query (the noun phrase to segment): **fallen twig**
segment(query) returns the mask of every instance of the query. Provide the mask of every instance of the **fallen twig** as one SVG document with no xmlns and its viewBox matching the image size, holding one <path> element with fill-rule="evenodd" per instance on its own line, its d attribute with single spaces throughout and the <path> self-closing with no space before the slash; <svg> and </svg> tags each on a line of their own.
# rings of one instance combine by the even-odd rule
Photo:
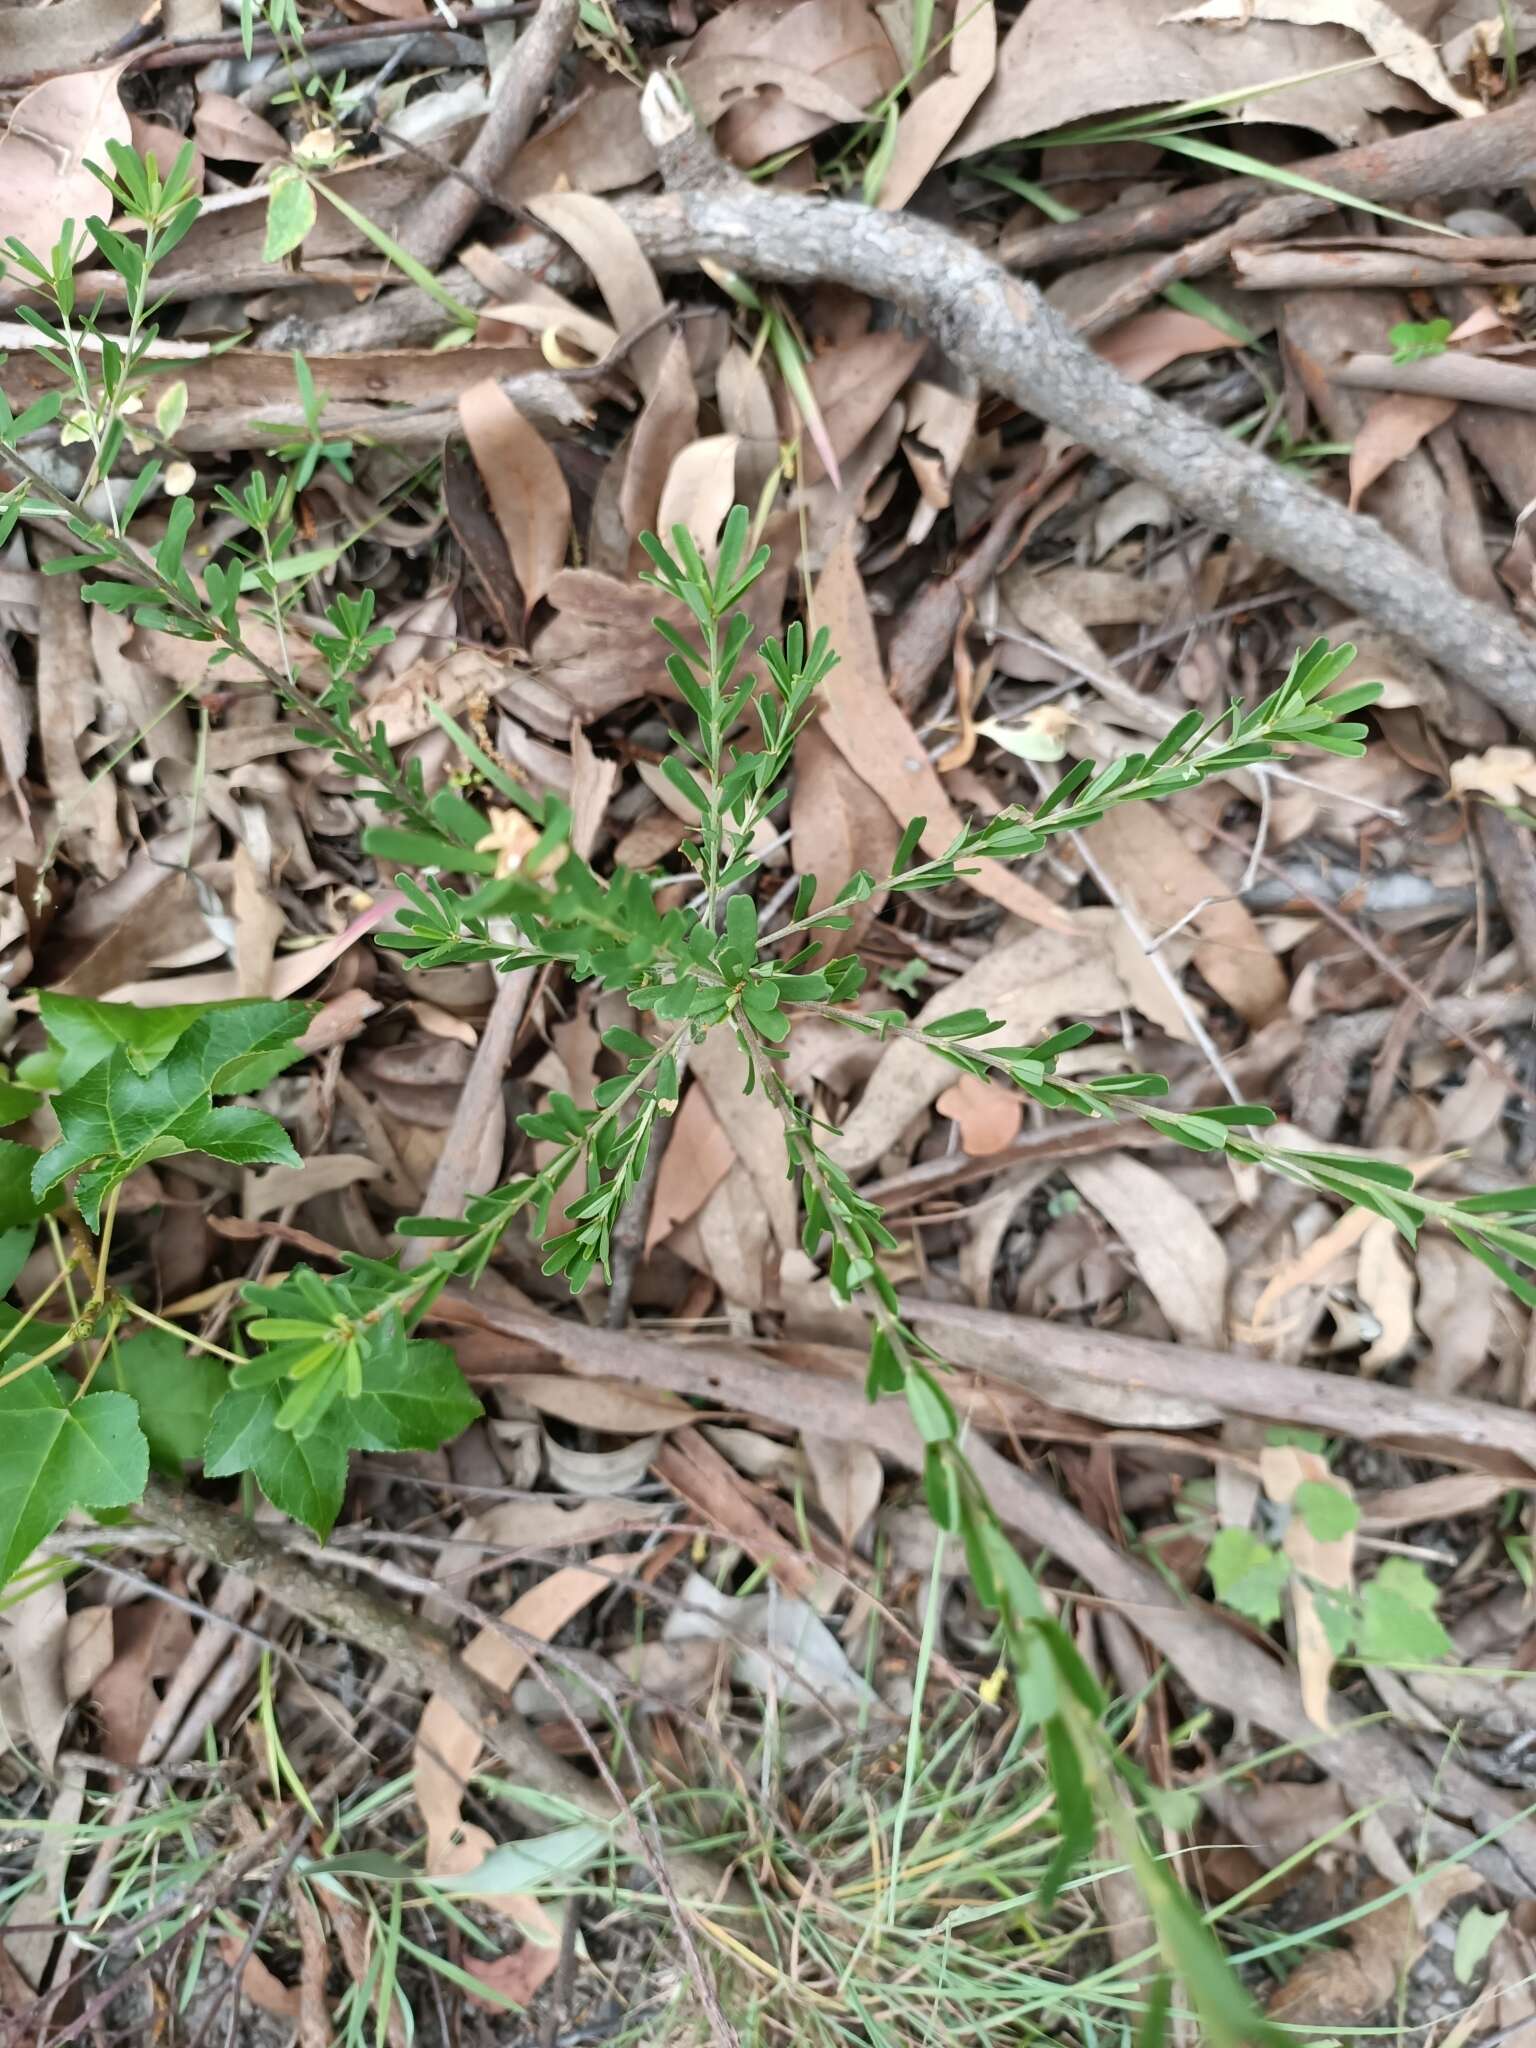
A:
<svg viewBox="0 0 1536 2048">
<path fill-rule="evenodd" d="M 1536 644 L 1508 619 L 1437 578 L 1369 518 L 1355 515 L 1251 449 L 1125 379 L 1072 334 L 1034 288 L 1012 277 L 986 255 L 927 221 L 839 201 L 823 201 L 751 187 L 722 165 L 663 75 L 648 83 L 641 111 L 670 187 L 664 198 L 631 203 L 625 218 L 644 222 L 648 250 L 711 260 L 785 283 L 846 285 L 892 303 L 937 339 L 955 364 L 1128 472 L 1160 487 L 1198 518 L 1243 539 L 1409 641 L 1527 730 L 1536 731 Z"/>
<path fill-rule="evenodd" d="M 1386 202 L 1443 196 L 1469 187 L 1519 184 L 1536 173 L 1536 95 L 1526 92 L 1511 105 L 1476 121 L 1444 121 L 1381 142 L 1301 160 L 1285 168 L 1357 198 Z M 1180 243 L 1223 226 L 1269 191 L 1274 201 L 1273 216 L 1290 224 L 1265 230 L 1269 236 L 1293 232 L 1296 227 L 1331 210 L 1331 202 L 1300 191 L 1276 194 L 1258 178 L 1241 177 L 1200 185 L 1152 202 L 1113 206 L 1076 221 L 1041 224 L 1004 237 L 998 251 L 1003 261 L 1025 270 L 1112 254 L 1159 243 Z"/>
<path fill-rule="evenodd" d="M 569 45 L 579 14 L 579 0 L 542 0 L 537 15 L 523 35 L 495 85 L 487 116 L 462 165 L 463 176 L 443 179 L 406 221 L 403 238 L 410 254 L 434 271 L 460 240 L 482 204 L 480 190 L 494 186 L 526 138 Z"/>
<path fill-rule="evenodd" d="M 1443 354 L 1401 364 L 1384 355 L 1360 354 L 1338 364 L 1330 373 L 1334 382 L 1347 387 L 1417 393 L 1504 407 L 1521 412 L 1536 411 L 1536 367 L 1488 356 L 1452 350 Z"/>
</svg>

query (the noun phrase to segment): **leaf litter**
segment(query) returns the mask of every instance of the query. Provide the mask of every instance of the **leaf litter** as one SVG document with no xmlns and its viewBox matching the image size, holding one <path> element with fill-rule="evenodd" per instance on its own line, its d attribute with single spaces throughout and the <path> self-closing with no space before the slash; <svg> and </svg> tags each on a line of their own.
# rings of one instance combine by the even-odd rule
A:
<svg viewBox="0 0 1536 2048">
<path fill-rule="evenodd" d="M 980 389 L 881 300 L 830 280 L 793 293 L 670 253 L 648 223 L 639 89 L 672 64 L 726 159 L 783 188 L 942 217 L 986 246 L 1136 207 L 1111 275 L 1066 256 L 1041 281 L 1071 318 L 1089 311 L 1170 242 L 1159 212 L 1187 188 L 1242 170 L 1249 202 L 1287 192 L 1286 165 L 1414 131 L 1440 141 L 1530 90 L 1516 75 L 1529 39 L 1457 37 L 1468 9 L 1278 0 L 1174 12 L 1151 1 L 865 6 L 861 0 L 581 8 L 571 48 L 431 295 L 403 282 L 399 252 L 493 97 L 516 8 L 445 26 L 426 8 L 259 0 L 251 56 L 215 8 L 17 8 L 1 40 L 7 231 L 46 251 L 73 221 L 82 290 L 129 318 L 85 218 L 113 212 L 89 167 L 131 134 L 198 148 L 205 210 L 171 260 L 129 451 L 156 449 L 178 472 L 133 510 L 134 544 L 153 548 L 184 484 L 200 562 L 227 532 L 220 488 L 304 470 L 283 657 L 312 685 L 319 614 L 336 592 L 368 591 L 393 643 L 362 682 L 374 729 L 501 827 L 525 792 L 557 791 L 605 871 L 615 860 L 661 870 L 658 902 L 682 901 L 679 707 L 634 580 L 645 529 L 682 525 L 707 559 L 731 504 L 776 550 L 759 633 L 807 606 L 842 655 L 779 817 L 760 835 L 759 915 L 786 921 L 796 875 L 821 909 L 860 869 L 887 870 L 914 817 L 930 855 L 1077 759 L 1106 762 L 1190 710 L 1255 699 L 1317 633 L 1354 630 L 1337 603 Z M 602 2009 L 604 1977 L 698 2014 L 669 1961 L 681 1924 L 666 1915 L 603 1918 L 609 1841 L 560 1813 L 542 1863 L 484 1730 L 403 1664 L 359 1673 L 320 1615 L 284 1637 L 285 1597 L 111 1519 L 134 1491 L 111 1405 L 148 1376 L 176 1389 L 149 1443 L 156 1464 L 227 1500 L 201 1425 L 237 1286 L 305 1259 L 386 1258 L 430 1182 L 462 1198 L 532 1158 L 517 1117 L 613 1077 L 602 1034 L 634 1026 L 624 1003 L 531 975 L 510 998 L 487 967 L 399 971 L 374 944 L 399 903 L 392 864 L 363 852 L 370 804 L 294 724 L 257 670 L 90 611 L 46 530 L 20 527 L 0 554 L 0 964 L 9 1075 L 41 1046 L 40 989 L 129 1001 L 144 1015 L 243 996 L 317 1004 L 297 1066 L 260 1102 L 284 1134 L 269 1161 L 148 1160 L 122 1185 L 124 1251 L 163 1278 L 157 1306 L 211 1349 L 121 1343 L 67 1410 L 34 1375 L 0 1398 L 38 1447 L 38 1487 L 0 1516 L 12 1563 L 32 1553 L 59 1474 L 100 1511 L 46 1538 L 39 1584 L 8 1610 L 0 1701 L 18 1770 L 65 1762 L 54 1817 L 138 1813 L 147 1840 L 173 1839 L 194 1799 L 204 1840 L 237 1845 L 361 1741 L 372 1793 L 339 1863 L 216 1898 L 225 1984 L 319 2042 L 364 2004 L 382 1929 L 364 1879 L 425 1850 L 426 1948 L 400 1963 L 416 2025 L 445 2000 L 478 2027 L 511 2005 L 571 2024 Z M 1305 1945 L 1293 1931 L 1270 2016 L 1316 2029 L 1365 2025 L 1401 2000 L 1461 2044 L 1527 2020 L 1533 1872 L 1509 1863 L 1392 1876 L 1426 1810 L 1404 1775 L 1398 1812 L 1343 1827 L 1356 1814 L 1350 1724 L 1382 1709 L 1464 1731 L 1488 1797 L 1529 1805 L 1517 1700 L 1531 1580 L 1530 1311 L 1451 1239 L 1427 1235 L 1411 1260 L 1389 1227 L 1190 1153 L 1105 1138 L 1092 1157 L 1013 1091 L 952 1069 L 905 1038 L 827 1046 L 798 1026 L 785 1070 L 856 1181 L 932 1184 L 896 1216 L 890 1271 L 947 1328 L 970 1427 L 1124 1562 L 1152 1558 L 1211 1631 L 1170 1654 L 1125 1726 L 1153 1783 L 1195 1790 L 1268 1875 L 1276 1927 L 1343 1921 L 1343 1946 Z M 891 1446 L 849 1426 L 863 1322 L 804 1248 L 777 1119 L 717 1033 L 696 1049 L 653 1185 L 640 1196 L 619 1326 L 649 1348 L 634 1370 L 591 1377 L 532 1243 L 499 1249 L 485 1299 L 519 1319 L 514 1337 L 443 1302 L 445 1334 L 486 1412 L 447 1450 L 381 1452 L 360 1462 L 330 1542 L 385 1595 L 445 1630 L 551 1750 L 623 1789 L 657 1775 L 680 1805 L 743 1798 L 757 1844 L 857 1792 L 862 1861 L 831 1884 L 836 1914 L 890 1867 L 890 1940 L 908 1939 L 899 1879 L 917 1838 L 907 1740 L 972 1715 L 974 1766 L 1008 1736 L 1011 1700 L 982 1613 L 940 1546 L 913 1546 L 917 1495 Z M 1248 772 L 1173 800 L 1119 810 L 1043 857 L 989 863 L 923 900 L 874 892 L 852 909 L 868 1007 L 930 1022 L 975 1003 L 1023 1042 L 1086 1021 L 1061 1071 L 1151 1070 L 1187 1109 L 1224 1101 L 1228 1082 L 1277 1103 L 1287 1144 L 1386 1150 L 1446 1195 L 1528 1179 L 1535 762 L 1521 740 L 1435 672 L 1395 662 L 1364 758 Z M 1536 443 L 1487 393 L 1390 388 L 1348 407 L 1317 336 L 1347 333 L 1359 360 L 1442 318 L 1462 364 L 1518 355 L 1532 339 L 1527 286 L 1478 274 L 1373 288 L 1343 277 L 1239 298 L 1278 255 L 1317 245 L 1262 223 L 1169 296 L 1142 304 L 1098 342 L 1126 374 L 1252 440 L 1523 617 Z M 1386 195 L 1429 229 L 1530 240 L 1525 155 L 1494 159 L 1447 206 L 1430 178 Z M 1103 1670 L 1141 1656 L 1085 1550 L 1046 1563 L 1049 1593 Z M 10 1851 L 22 1920 L 67 1882 L 91 1911 L 149 1909 L 90 1839 L 67 1881 L 54 1851 Z M 8 261 L 1 388 L 17 409 L 59 384 Z M 1191 1718 L 1262 1630 L 1276 1690 L 1194 1744 Z M 60 488 L 109 495 L 89 421 L 40 437 Z M 709 1973 L 740 2024 L 742 1930 L 700 1918 Z M 795 2037 L 823 2025 L 820 1950 L 773 1993 Z M 910 691 L 903 635 L 941 598 L 953 624 Z M 1277 1796 L 1332 1844 L 1295 1869 L 1271 1818 Z M 43 1988 L 39 1942 L 7 1936 L 9 2006 Z M 322 181 L 355 211 L 304 203 L 336 135 L 351 151 Z M 1015 1818 L 1039 1787 L 1026 1743 L 1008 1766 Z M 1330 1745 L 1272 1752 L 1259 1730 L 1328 1730 Z M 35 1255 L 13 1297 L 50 1321 Z M 610 1300 L 593 1282 L 574 1316 L 599 1330 Z"/>
</svg>

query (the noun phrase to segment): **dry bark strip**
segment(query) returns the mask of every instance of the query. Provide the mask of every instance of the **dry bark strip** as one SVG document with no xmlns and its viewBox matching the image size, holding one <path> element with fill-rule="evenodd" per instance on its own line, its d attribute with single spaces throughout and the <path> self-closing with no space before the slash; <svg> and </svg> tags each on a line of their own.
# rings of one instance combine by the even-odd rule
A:
<svg viewBox="0 0 1536 2048">
<path fill-rule="evenodd" d="M 1444 196 L 1470 187 L 1516 185 L 1536 174 L 1536 94 L 1527 89 L 1512 105 L 1477 120 L 1445 121 L 1388 140 L 1302 160 L 1285 167 L 1354 197 L 1384 203 Z M 1081 261 L 1161 243 L 1181 243 L 1219 228 L 1269 193 L 1276 201 L 1275 217 L 1294 223 L 1268 233 L 1294 232 L 1294 225 L 1331 210 L 1329 202 L 1304 193 L 1278 194 L 1260 179 L 1243 177 L 1202 184 L 1152 202 L 1116 205 L 1076 221 L 1043 224 L 1004 237 L 999 249 L 1004 262 L 1027 269 Z"/>
<path fill-rule="evenodd" d="M 1399 364 L 1385 355 L 1358 354 L 1330 369 L 1332 380 L 1341 386 L 1414 393 L 1498 406 L 1521 412 L 1536 412 L 1536 368 L 1494 357 L 1449 350 L 1441 355 Z"/>
<path fill-rule="evenodd" d="M 1249 447 L 1128 381 L 1075 337 L 1037 291 L 949 232 L 918 218 L 752 187 L 721 164 L 662 74 L 655 74 L 644 91 L 641 114 L 670 188 L 662 198 L 631 202 L 625 216 L 662 260 L 709 260 L 785 284 L 840 283 L 896 306 L 937 341 L 957 366 L 1134 476 L 1156 485 L 1193 515 L 1286 564 L 1360 613 L 1410 641 L 1450 674 L 1471 685 L 1525 731 L 1536 732 L 1536 644 L 1511 621 L 1439 580 L 1369 518 L 1351 513 Z"/>
<path fill-rule="evenodd" d="M 1246 1356 L 942 1302 L 905 1298 L 903 1311 L 943 1348 L 946 1336 L 973 1339 L 983 1348 L 964 1362 L 1008 1383 L 1030 1388 L 1030 1366 L 1074 1374 L 1094 1384 L 1186 1400 L 1195 1395 L 1225 1414 L 1286 1423 L 1300 1423 L 1367 1442 L 1387 1443 L 1471 1467 L 1506 1471 L 1517 1460 L 1536 1476 L 1536 1415 L 1470 1398 L 1423 1395 L 1409 1388 Z"/>
<path fill-rule="evenodd" d="M 1077 1574 L 1097 1596 L 1115 1602 L 1143 1636 L 1173 1663 L 1197 1698 L 1300 1744 L 1343 1785 L 1352 1803 L 1383 1807 L 1389 1824 L 1422 1829 L 1437 1850 L 1466 1851 L 1474 1836 L 1497 1828 L 1499 1840 L 1471 1853 L 1468 1860 L 1512 1897 L 1536 1894 L 1536 1825 L 1506 1792 L 1481 1780 L 1450 1756 L 1425 1761 L 1404 1739 L 1380 1727 L 1356 1727 L 1321 1740 L 1306 1711 L 1296 1678 L 1280 1661 L 1196 1600 L 1180 1598 L 1155 1571 L 1113 1544 L 1059 1495 L 978 1440 L 967 1451 L 999 1517 L 1029 1546 L 1040 1546 Z M 923 1445 L 901 1401 L 867 1402 L 857 1384 L 782 1367 L 726 1345 L 671 1345 L 479 1299 L 462 1312 L 499 1333 L 543 1346 L 579 1375 L 621 1380 L 731 1405 L 784 1427 L 872 1445 L 913 1472 L 922 1469 Z M 1229 1372 L 1248 1361 L 1223 1361 Z"/>
</svg>

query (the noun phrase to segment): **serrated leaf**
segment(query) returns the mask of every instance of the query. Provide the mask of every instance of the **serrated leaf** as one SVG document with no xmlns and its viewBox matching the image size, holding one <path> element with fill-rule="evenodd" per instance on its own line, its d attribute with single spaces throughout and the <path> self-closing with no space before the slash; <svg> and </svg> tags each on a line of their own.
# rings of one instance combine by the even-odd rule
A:
<svg viewBox="0 0 1536 2048">
<path fill-rule="evenodd" d="M 80 1173 L 75 1200 L 93 1229 L 106 1191 L 144 1161 L 205 1148 L 238 1160 L 296 1160 L 276 1122 L 257 1110 L 214 1111 L 209 1095 L 234 1092 L 292 1056 L 291 1042 L 308 1016 L 307 1006 L 291 1003 L 250 1003 L 205 1010 L 148 1072 L 140 1072 L 131 1049 L 122 1042 L 53 1099 L 62 1136 L 33 1168 L 32 1193 L 41 1201 L 72 1172 Z"/>
<path fill-rule="evenodd" d="M 1225 1605 L 1267 1627 L 1280 1619 L 1283 1594 L 1289 1573 L 1289 1561 L 1246 1528 L 1227 1528 L 1220 1530 L 1208 1549 L 1206 1565 L 1216 1596 Z"/>
<path fill-rule="evenodd" d="M 206 1354 L 195 1353 L 164 1330 L 148 1329 L 110 1346 L 99 1375 L 100 1385 L 114 1388 L 134 1399 L 152 1460 L 157 1468 L 179 1478 L 186 1463 L 201 1458 L 214 1411 L 228 1385 L 227 1374 Z"/>
<path fill-rule="evenodd" d="M 451 1349 L 442 1343 L 418 1340 L 371 1347 L 364 1355 L 362 1394 L 340 1405 L 331 1420 L 356 1448 L 384 1451 L 433 1449 L 457 1436 L 482 1414 L 482 1405 L 466 1383 Z"/>
<path fill-rule="evenodd" d="M 1361 1622 L 1357 1642 L 1358 1654 L 1364 1662 L 1413 1664 L 1437 1661 L 1451 1653 L 1452 1642 L 1434 1612 L 1438 1592 L 1421 1565 L 1402 1558 L 1388 1558 L 1361 1594 Z"/>
<path fill-rule="evenodd" d="M 148 1449 L 133 1400 L 119 1392 L 88 1393 L 67 1401 L 55 1377 L 41 1366 L 0 1388 L 0 1429 L 6 1437 L 6 1457 L 0 1464 L 0 1581 L 7 1580 L 73 1509 L 102 1510 L 129 1506 L 141 1498 L 148 1473 Z"/>
<path fill-rule="evenodd" d="M 250 1471 L 272 1505 L 302 1523 L 324 1541 L 333 1527 L 344 1495 L 347 1471 L 347 1446 L 326 1426 L 301 1439 L 276 1424 L 283 1397 L 278 1388 L 227 1391 L 215 1410 L 204 1451 L 204 1471 L 216 1478 Z"/>
<path fill-rule="evenodd" d="M 135 1071 L 147 1074 L 167 1056 L 181 1037 L 209 1013 L 207 1005 L 170 1005 L 156 1008 L 102 1002 L 44 991 L 38 999 L 42 1022 L 60 1056 L 55 1087 L 67 1088 L 121 1045 Z"/>
</svg>

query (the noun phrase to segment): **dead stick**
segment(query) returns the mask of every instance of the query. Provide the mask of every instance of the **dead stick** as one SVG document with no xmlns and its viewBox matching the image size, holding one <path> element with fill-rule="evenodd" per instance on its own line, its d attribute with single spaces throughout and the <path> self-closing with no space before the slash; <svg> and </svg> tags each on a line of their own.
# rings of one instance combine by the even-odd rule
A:
<svg viewBox="0 0 1536 2048">
<path fill-rule="evenodd" d="M 1475 185 L 1514 185 L 1536 174 L 1536 95 L 1527 90 L 1511 105 L 1476 121 L 1444 121 L 1389 140 L 1303 160 L 1285 167 L 1358 198 L 1381 202 L 1442 196 Z M 1024 270 L 1091 258 L 1160 243 L 1179 243 L 1222 226 L 1266 193 L 1263 180 L 1237 177 L 1197 186 L 1157 201 L 1111 207 L 1076 221 L 1044 224 L 1005 236 L 998 251 L 1004 261 Z M 1327 212 L 1329 203 L 1303 194 L 1285 194 L 1298 204 L 1286 217 L 1313 218 L 1299 206 L 1302 199 Z"/>
<path fill-rule="evenodd" d="M 463 177 L 445 178 L 407 222 L 403 238 L 410 253 L 429 269 L 435 270 L 461 239 L 482 204 L 479 189 L 494 187 L 526 138 L 572 39 L 579 13 L 579 0 L 541 0 L 538 14 L 518 42 L 494 88 L 488 114 L 463 164 Z"/>
<path fill-rule="evenodd" d="M 1036 290 L 957 237 L 919 218 L 751 187 L 721 164 L 662 73 L 647 83 L 641 116 L 672 190 L 626 212 L 647 219 L 647 245 L 791 284 L 837 282 L 893 304 L 936 339 L 954 364 L 1126 471 L 1158 486 L 1197 518 L 1250 543 L 1408 641 L 1527 730 L 1536 732 L 1536 643 L 1505 617 L 1440 580 L 1369 518 L 1356 515 L 1244 445 L 1124 378 L 1074 336 Z"/>
<path fill-rule="evenodd" d="M 1502 359 L 1449 350 L 1445 354 L 1401 364 L 1384 355 L 1360 354 L 1340 363 L 1328 372 L 1333 382 L 1348 387 L 1415 393 L 1499 406 L 1523 412 L 1536 411 L 1536 369 Z"/>
</svg>

